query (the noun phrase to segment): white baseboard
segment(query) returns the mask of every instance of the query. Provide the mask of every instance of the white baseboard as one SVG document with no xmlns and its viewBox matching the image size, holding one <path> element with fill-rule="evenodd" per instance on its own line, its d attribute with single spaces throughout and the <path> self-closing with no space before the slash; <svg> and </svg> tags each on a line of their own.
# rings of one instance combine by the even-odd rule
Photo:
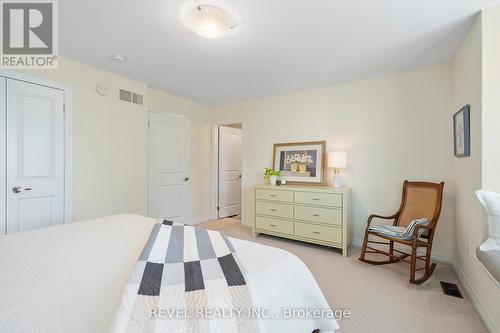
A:
<svg viewBox="0 0 500 333">
<path fill-rule="evenodd" d="M 431 259 L 435 261 L 451 264 L 452 264 L 452 260 L 451 256 L 443 254 L 435 253 L 431 255 Z M 361 247 L 362 243 L 362 240 L 357 239 L 353 239 L 351 245 L 358 247 Z"/>
<path fill-rule="evenodd" d="M 491 320 L 485 311 L 479 300 L 477 296 L 467 279 L 460 268 L 453 259 L 452 264 L 461 282 L 465 288 L 467 293 L 470 297 L 475 307 L 486 326 L 488 330 L 492 333 L 499 333 L 495 328 Z"/>
<path fill-rule="evenodd" d="M 452 264 L 453 260 L 452 260 L 451 256 L 437 253 L 438 254 L 432 254 L 431 257 L 432 260 L 444 263 Z"/>
<path fill-rule="evenodd" d="M 357 247 L 361 247 L 361 245 L 362 241 L 358 239 L 352 239 L 351 244 L 353 246 Z"/>
</svg>

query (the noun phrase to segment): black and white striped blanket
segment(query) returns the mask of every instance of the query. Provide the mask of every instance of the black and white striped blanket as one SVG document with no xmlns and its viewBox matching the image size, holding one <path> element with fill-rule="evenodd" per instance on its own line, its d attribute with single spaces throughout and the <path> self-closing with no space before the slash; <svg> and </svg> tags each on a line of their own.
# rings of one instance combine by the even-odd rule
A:
<svg viewBox="0 0 500 333">
<path fill-rule="evenodd" d="M 247 274 L 228 238 L 218 232 L 175 223 L 166 220 L 154 226 L 148 241 L 127 284 L 111 332 L 161 332 L 200 333 L 221 332 L 247 333 L 261 332 L 256 318 L 251 318 L 252 301 L 247 282 Z"/>
</svg>

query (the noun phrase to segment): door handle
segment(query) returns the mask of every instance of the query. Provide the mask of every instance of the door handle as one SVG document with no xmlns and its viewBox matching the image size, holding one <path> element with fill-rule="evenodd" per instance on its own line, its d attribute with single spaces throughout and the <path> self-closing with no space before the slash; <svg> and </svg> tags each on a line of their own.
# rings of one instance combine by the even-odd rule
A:
<svg viewBox="0 0 500 333">
<path fill-rule="evenodd" d="M 29 191 L 33 189 L 29 187 L 25 188 L 18 186 L 16 186 L 12 188 L 12 191 L 15 193 L 21 193 L 25 191 Z"/>
<path fill-rule="evenodd" d="M 238 177 L 239 178 L 241 179 L 242 177 L 241 173 Z"/>
<path fill-rule="evenodd" d="M 188 177 L 185 177 L 184 180 L 186 182 L 190 180 Z"/>
</svg>

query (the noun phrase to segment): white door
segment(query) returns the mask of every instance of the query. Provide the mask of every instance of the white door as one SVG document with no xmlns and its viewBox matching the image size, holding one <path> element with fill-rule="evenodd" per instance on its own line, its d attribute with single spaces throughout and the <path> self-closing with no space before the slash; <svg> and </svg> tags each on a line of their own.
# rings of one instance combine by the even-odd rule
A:
<svg viewBox="0 0 500 333">
<path fill-rule="evenodd" d="M 158 114 L 149 112 L 149 151 L 150 173 L 149 196 L 149 216 L 157 218 L 164 218 L 178 222 L 188 223 L 188 188 L 189 174 L 188 170 L 189 166 L 189 136 L 190 126 L 188 118 L 181 116 L 166 114 Z"/>
<path fill-rule="evenodd" d="M 6 185 L 6 143 L 6 80 L 4 77 L 0 77 L 0 234 L 5 234 L 6 232 Z"/>
<path fill-rule="evenodd" d="M 7 140 L 6 145 L 7 153 L 6 200 L 7 204 L 6 211 L 7 233 L 19 232 L 64 223 L 64 92 L 56 89 L 7 78 L 7 99 L 6 104 Z"/>
<path fill-rule="evenodd" d="M 221 218 L 241 214 L 241 150 L 242 134 L 241 129 L 219 126 L 219 213 L 218 217 Z"/>
</svg>

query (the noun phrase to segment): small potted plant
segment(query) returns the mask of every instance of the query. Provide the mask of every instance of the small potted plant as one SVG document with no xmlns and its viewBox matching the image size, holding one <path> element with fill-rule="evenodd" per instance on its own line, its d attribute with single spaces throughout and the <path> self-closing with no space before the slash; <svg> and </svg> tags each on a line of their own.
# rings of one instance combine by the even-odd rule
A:
<svg viewBox="0 0 500 333">
<path fill-rule="evenodd" d="M 270 168 L 265 168 L 264 179 L 269 180 L 270 185 L 276 186 L 277 176 L 278 178 L 281 174 L 282 173 L 278 170 L 274 170 Z"/>
</svg>

